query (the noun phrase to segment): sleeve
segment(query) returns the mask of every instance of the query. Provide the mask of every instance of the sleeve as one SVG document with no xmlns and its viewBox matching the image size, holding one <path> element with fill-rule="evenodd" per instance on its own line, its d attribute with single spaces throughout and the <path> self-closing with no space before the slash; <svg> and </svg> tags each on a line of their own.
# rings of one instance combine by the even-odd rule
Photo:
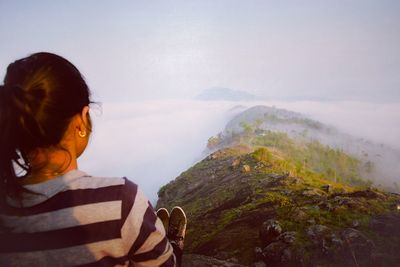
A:
<svg viewBox="0 0 400 267">
<path fill-rule="evenodd" d="M 135 266 L 141 267 L 154 266 L 161 266 L 165 267 L 176 266 L 176 259 L 171 245 L 166 236 L 165 230 L 161 221 L 157 216 L 152 206 L 147 198 L 137 185 L 125 178 L 125 185 L 122 194 L 121 234 L 124 250 L 130 262 Z"/>
</svg>

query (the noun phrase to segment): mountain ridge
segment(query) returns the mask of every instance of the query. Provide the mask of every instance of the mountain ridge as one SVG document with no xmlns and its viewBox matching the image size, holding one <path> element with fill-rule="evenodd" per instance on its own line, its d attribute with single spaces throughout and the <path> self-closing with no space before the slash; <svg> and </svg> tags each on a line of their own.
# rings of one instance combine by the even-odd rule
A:
<svg viewBox="0 0 400 267">
<path fill-rule="evenodd" d="M 191 255 L 188 259 L 201 260 L 192 254 L 203 255 L 227 262 L 249 266 L 347 266 L 394 265 L 400 263 L 400 257 L 396 254 L 400 247 L 400 235 L 397 230 L 400 226 L 400 195 L 379 190 L 372 182 L 363 178 L 364 168 L 374 166 L 365 166 L 355 157 L 347 154 L 342 150 L 325 145 L 316 140 L 294 137 L 285 132 L 274 131 L 260 127 L 263 123 L 252 124 L 252 120 L 248 118 L 243 121 L 237 120 L 237 131 L 232 127 L 226 127 L 224 132 L 209 139 L 208 147 L 212 153 L 197 163 L 159 190 L 157 207 L 182 206 L 187 213 L 189 222 L 185 244 L 185 251 Z M 287 111 L 286 116 L 276 117 L 267 115 L 268 122 L 300 124 L 304 123 L 318 130 L 325 129 L 324 125 Z"/>
</svg>

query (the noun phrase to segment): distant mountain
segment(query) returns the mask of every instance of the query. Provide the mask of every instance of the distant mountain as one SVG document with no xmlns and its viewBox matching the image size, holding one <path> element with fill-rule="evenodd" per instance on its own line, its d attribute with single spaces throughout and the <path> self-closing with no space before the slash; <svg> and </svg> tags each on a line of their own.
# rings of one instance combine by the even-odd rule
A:
<svg viewBox="0 0 400 267">
<path fill-rule="evenodd" d="M 213 87 L 215 88 L 210 88 L 205 90 L 194 99 L 198 99 L 196 100 L 215 101 L 220 100 L 227 101 L 248 101 L 261 100 L 256 96 L 251 94 L 243 91 L 235 90 L 227 88 Z"/>
</svg>

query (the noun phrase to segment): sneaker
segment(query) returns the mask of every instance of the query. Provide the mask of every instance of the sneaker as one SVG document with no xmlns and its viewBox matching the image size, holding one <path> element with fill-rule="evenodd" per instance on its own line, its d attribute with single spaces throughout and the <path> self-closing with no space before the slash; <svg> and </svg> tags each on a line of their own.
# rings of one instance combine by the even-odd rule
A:
<svg viewBox="0 0 400 267">
<path fill-rule="evenodd" d="M 185 233 L 186 231 L 187 219 L 185 213 L 181 207 L 174 207 L 171 212 L 169 221 L 168 232 L 167 236 L 171 243 L 175 243 L 183 251 Z"/>
<path fill-rule="evenodd" d="M 168 210 L 164 208 L 159 208 L 156 213 L 158 217 L 159 217 L 162 222 L 165 229 L 165 232 L 168 233 L 169 217 L 170 216 Z"/>
</svg>

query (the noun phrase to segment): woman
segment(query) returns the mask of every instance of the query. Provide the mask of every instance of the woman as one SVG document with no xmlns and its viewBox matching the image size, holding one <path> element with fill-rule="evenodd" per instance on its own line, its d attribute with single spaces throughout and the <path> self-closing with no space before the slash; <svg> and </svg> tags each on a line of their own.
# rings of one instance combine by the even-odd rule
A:
<svg viewBox="0 0 400 267">
<path fill-rule="evenodd" d="M 77 68 L 64 58 L 51 53 L 37 53 L 16 61 L 8 66 L 4 81 L 4 85 L 0 86 L 0 266 L 113 266 L 117 265 L 152 266 L 179 266 L 186 223 L 185 215 L 180 208 L 175 208 L 171 213 L 168 235 L 171 242 L 167 239 L 163 223 L 156 215 L 149 201 L 135 184 L 125 178 L 93 177 L 77 169 L 77 158 L 85 151 L 92 128 L 89 114 L 90 92 L 88 87 Z"/>
</svg>

